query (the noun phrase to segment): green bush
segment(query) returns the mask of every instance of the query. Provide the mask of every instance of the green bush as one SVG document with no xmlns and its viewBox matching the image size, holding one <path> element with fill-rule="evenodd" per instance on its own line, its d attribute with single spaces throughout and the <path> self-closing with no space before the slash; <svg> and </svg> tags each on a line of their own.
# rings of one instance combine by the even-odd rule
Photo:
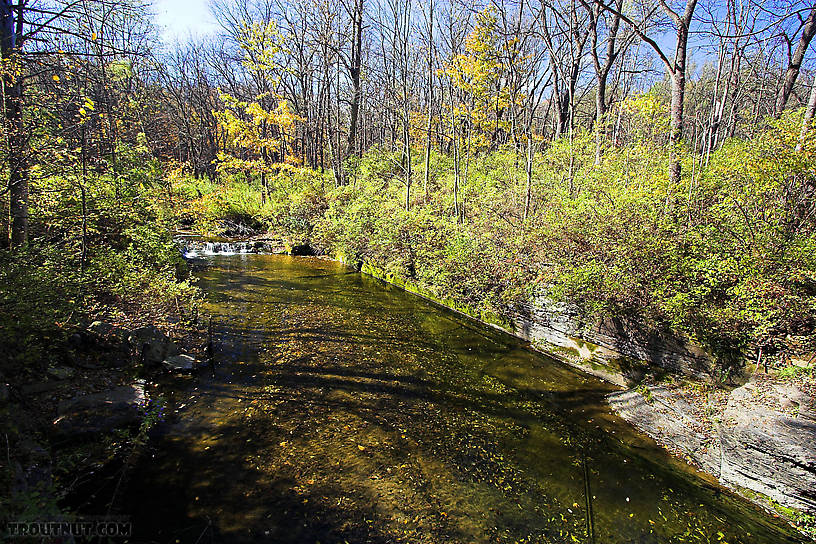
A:
<svg viewBox="0 0 816 544">
<path fill-rule="evenodd" d="M 405 172 L 400 153 L 376 148 L 347 164 L 348 185 L 335 188 L 332 177 L 302 168 L 273 180 L 267 205 L 244 208 L 292 244 L 305 242 L 358 263 L 365 261 L 399 277 L 418 282 L 428 291 L 504 316 L 513 305 L 539 295 L 574 303 L 589 321 L 602 316 L 629 317 L 655 330 L 669 331 L 704 346 L 725 368 L 737 364 L 749 350 L 762 346 L 766 353 L 814 350 L 812 334 L 816 318 L 816 241 L 813 194 L 816 183 L 816 140 L 808 137 L 801 152 L 796 150 L 802 113 L 788 113 L 750 141 L 728 141 L 708 157 L 683 152 L 684 179 L 674 186 L 667 177 L 669 156 L 662 133 L 653 129 L 664 108 L 648 95 L 627 110 L 626 122 L 644 133 L 618 148 L 607 147 L 596 165 L 594 134 L 582 131 L 556 141 L 533 159 L 529 217 L 524 217 L 527 178 L 525 156 L 511 148 L 487 153 L 465 155 L 460 162 L 459 221 L 454 214 L 454 166 L 451 157 L 432 152 L 426 196 L 424 154 L 418 149 L 412 153 L 414 179 L 410 211 L 405 211 Z M 212 219 L 230 213 L 249 189 L 239 182 L 227 182 L 198 193 L 197 199 L 215 203 L 207 212 Z"/>
</svg>

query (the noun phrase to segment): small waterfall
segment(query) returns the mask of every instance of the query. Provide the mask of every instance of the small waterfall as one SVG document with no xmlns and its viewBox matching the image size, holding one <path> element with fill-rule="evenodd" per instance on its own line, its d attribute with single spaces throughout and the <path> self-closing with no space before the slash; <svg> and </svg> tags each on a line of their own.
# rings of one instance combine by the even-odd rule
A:
<svg viewBox="0 0 816 544">
<path fill-rule="evenodd" d="M 219 255 L 228 256 L 246 254 L 266 254 L 279 253 L 281 248 L 269 241 L 260 240 L 240 241 L 209 241 L 181 238 L 178 241 L 181 253 L 185 258 L 190 259 Z"/>
</svg>

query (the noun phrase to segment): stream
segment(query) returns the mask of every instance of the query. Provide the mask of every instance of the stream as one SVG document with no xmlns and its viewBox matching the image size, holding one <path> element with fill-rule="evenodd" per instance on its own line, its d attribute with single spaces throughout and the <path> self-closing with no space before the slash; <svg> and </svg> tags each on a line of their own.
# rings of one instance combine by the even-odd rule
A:
<svg viewBox="0 0 816 544">
<path fill-rule="evenodd" d="M 672 543 L 676 542 L 777 543 L 801 541 L 792 530 L 673 457 L 609 411 L 603 397 L 615 388 L 534 351 L 520 340 L 326 259 L 240 253 L 233 255 L 197 255 L 190 261 L 208 298 L 205 312 L 213 317 L 217 364 L 187 378 L 174 378 L 162 387 L 170 415 L 156 427 L 151 447 L 131 471 L 119 508 L 131 517 L 136 542 L 427 543 Z"/>
</svg>

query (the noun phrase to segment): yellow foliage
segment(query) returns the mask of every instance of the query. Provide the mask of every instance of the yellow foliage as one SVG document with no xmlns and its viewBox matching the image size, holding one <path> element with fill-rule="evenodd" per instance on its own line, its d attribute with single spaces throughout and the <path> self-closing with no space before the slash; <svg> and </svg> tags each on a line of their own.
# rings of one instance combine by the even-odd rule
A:
<svg viewBox="0 0 816 544">
<path fill-rule="evenodd" d="M 460 90 L 463 96 L 459 102 L 446 105 L 442 115 L 446 123 L 467 118 L 478 133 L 472 135 L 470 145 L 478 149 L 489 146 L 491 140 L 486 136 L 498 130 L 510 130 L 510 122 L 502 119 L 501 113 L 513 105 L 512 91 L 501 77 L 503 67 L 500 54 L 501 49 L 514 49 L 518 44 L 512 39 L 503 43 L 497 31 L 497 20 L 494 8 L 489 8 L 477 15 L 477 23 L 474 29 L 468 36 L 465 43 L 465 53 L 453 56 L 442 68 L 439 73 L 449 79 L 454 87 Z M 516 103 L 519 104 L 524 95 L 516 92 Z"/>
<path fill-rule="evenodd" d="M 285 51 L 283 46 L 284 42 L 283 36 L 279 31 L 274 20 L 266 23 L 256 22 L 242 25 L 238 38 L 239 44 L 244 53 L 244 59 L 242 63 L 246 68 L 260 74 L 269 81 L 274 81 L 278 65 L 275 58 L 278 54 Z"/>
<path fill-rule="evenodd" d="M 227 147 L 235 147 L 249 152 L 250 157 L 236 157 L 226 153 L 218 154 L 221 166 L 230 170 L 275 171 L 279 170 L 283 164 L 295 164 L 297 160 L 289 158 L 286 141 L 294 136 L 294 130 L 297 122 L 303 122 L 302 118 L 290 111 L 287 101 L 277 96 L 275 109 L 267 110 L 260 103 L 267 95 L 258 96 L 254 102 L 244 102 L 226 93 L 220 93 L 225 106 L 224 111 L 212 111 L 227 138 Z M 287 156 L 279 157 L 282 148 Z"/>
</svg>

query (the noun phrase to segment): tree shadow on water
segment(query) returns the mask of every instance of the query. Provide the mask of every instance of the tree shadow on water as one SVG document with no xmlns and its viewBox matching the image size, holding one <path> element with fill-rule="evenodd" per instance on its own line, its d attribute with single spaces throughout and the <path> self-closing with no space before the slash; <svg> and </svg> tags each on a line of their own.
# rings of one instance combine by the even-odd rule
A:
<svg viewBox="0 0 816 544">
<path fill-rule="evenodd" d="M 223 439 L 207 441 L 207 447 L 193 440 L 160 440 L 154 455 L 145 455 L 132 472 L 127 494 L 120 501 L 119 510 L 133 521 L 133 541 L 157 543 L 259 542 L 302 543 L 313 542 L 368 542 L 376 544 L 394 541 L 370 523 L 377 515 L 372 506 L 348 496 L 354 491 L 323 483 L 307 488 L 299 484 L 297 476 L 286 468 L 272 473 L 257 464 L 241 446 L 252 433 L 240 425 L 225 425 L 218 428 Z"/>
</svg>

